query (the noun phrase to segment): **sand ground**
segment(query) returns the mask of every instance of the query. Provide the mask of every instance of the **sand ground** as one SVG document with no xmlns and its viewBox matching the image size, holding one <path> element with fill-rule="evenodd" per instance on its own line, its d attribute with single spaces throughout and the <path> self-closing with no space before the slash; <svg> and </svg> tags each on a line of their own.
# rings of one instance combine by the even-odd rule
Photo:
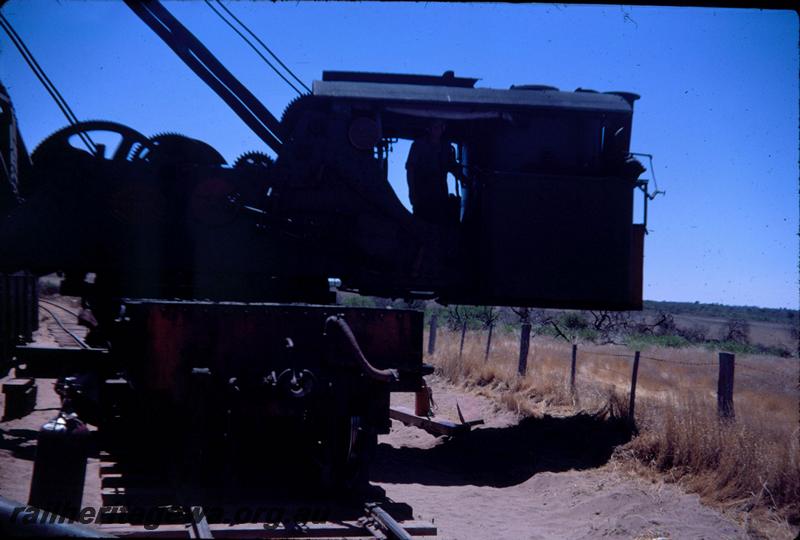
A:
<svg viewBox="0 0 800 540">
<path fill-rule="evenodd" d="M 372 476 L 391 498 L 409 503 L 421 519 L 433 519 L 442 539 L 561 539 L 565 538 L 672 539 L 723 539 L 746 538 L 746 534 L 730 519 L 701 504 L 698 496 L 684 493 L 675 485 L 649 481 L 617 469 L 607 462 L 610 451 L 608 438 L 591 426 L 587 438 L 568 432 L 582 427 L 568 417 L 521 420 L 511 413 L 500 409 L 491 400 L 460 390 L 432 377 L 430 381 L 438 407 L 437 414 L 453 420 L 458 418 L 455 405 L 457 400 L 466 420 L 482 418 L 487 422 L 459 441 L 437 438 L 394 421 L 392 433 L 381 437 L 377 459 Z M 413 395 L 395 394 L 394 404 L 413 406 Z"/>
</svg>

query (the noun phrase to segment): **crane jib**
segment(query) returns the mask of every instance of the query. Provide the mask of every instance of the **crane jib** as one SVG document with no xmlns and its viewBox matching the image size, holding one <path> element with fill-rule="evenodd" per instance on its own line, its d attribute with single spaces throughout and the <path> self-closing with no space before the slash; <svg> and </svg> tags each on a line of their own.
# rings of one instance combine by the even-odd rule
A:
<svg viewBox="0 0 800 540">
<path fill-rule="evenodd" d="M 272 150 L 278 153 L 282 145 L 280 121 L 239 81 L 222 64 L 199 40 L 157 1 L 142 2 L 135 0 L 124 0 L 127 6 L 177 54 L 192 71 L 212 89 Z"/>
</svg>

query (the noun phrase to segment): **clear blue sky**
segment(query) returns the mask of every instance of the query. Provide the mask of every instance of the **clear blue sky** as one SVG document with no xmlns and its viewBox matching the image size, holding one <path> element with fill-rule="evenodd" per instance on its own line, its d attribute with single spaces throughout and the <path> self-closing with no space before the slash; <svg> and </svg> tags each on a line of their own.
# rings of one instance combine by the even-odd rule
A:
<svg viewBox="0 0 800 540">
<path fill-rule="evenodd" d="M 458 75 L 480 77 L 479 86 L 506 88 L 513 83 L 542 83 L 573 91 L 576 87 L 634 91 L 642 96 L 635 111 L 632 150 L 654 154 L 658 185 L 668 193 L 651 204 L 645 254 L 645 298 L 798 308 L 798 18 L 793 12 L 741 9 L 617 6 L 396 3 L 298 3 L 234 2 L 227 4 L 308 84 L 329 69 L 440 74 L 450 68 Z M 149 135 L 171 130 L 207 141 L 231 161 L 244 151 L 265 148 L 234 114 L 121 2 L 52 2 L 11 0 L 2 10 L 81 119 L 113 119 Z M 203 41 L 277 116 L 295 95 L 203 2 L 165 2 L 166 7 Z M 31 148 L 66 122 L 3 33 L 0 37 L 0 77 L 10 91 L 26 143 Z M 396 150 L 392 182 L 402 201 L 407 199 L 402 163 L 404 151 Z"/>
</svg>

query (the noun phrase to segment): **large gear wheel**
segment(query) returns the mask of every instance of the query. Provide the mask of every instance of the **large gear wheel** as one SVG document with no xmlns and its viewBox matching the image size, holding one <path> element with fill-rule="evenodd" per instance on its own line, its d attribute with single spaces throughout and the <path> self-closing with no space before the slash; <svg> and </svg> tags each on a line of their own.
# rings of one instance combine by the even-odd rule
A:
<svg viewBox="0 0 800 540">
<path fill-rule="evenodd" d="M 179 163 L 187 163 L 205 166 L 221 166 L 227 163 L 218 151 L 206 143 L 177 133 L 160 133 L 148 139 L 148 146 L 135 154 L 134 159 L 148 162 L 152 164 Z"/>
<path fill-rule="evenodd" d="M 271 168 L 275 161 L 268 155 L 259 151 L 250 151 L 243 154 L 236 159 L 233 166 L 235 168 L 258 168 L 267 169 Z"/>
<path fill-rule="evenodd" d="M 127 126 L 115 122 L 98 120 L 80 122 L 63 128 L 48 136 L 39 144 L 31 155 L 32 163 L 39 164 L 53 160 L 57 161 L 65 156 L 78 152 L 86 151 L 73 145 L 69 141 L 80 133 L 104 132 L 117 134 L 122 138 L 108 159 L 114 161 L 128 161 L 134 156 L 149 148 L 149 139 L 139 132 Z"/>
<path fill-rule="evenodd" d="M 310 95 L 302 95 L 292 100 L 284 110 L 281 119 L 281 126 L 286 137 L 291 137 L 298 122 L 302 116 L 303 112 L 309 110 L 319 109 L 323 102 L 320 98 Z"/>
</svg>

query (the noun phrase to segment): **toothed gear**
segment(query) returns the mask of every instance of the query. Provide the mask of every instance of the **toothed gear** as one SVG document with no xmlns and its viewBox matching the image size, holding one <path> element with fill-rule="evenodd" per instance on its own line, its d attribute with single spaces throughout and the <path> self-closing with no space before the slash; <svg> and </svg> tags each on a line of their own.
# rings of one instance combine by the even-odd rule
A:
<svg viewBox="0 0 800 540">
<path fill-rule="evenodd" d="M 188 163 L 206 166 L 220 166 L 227 163 L 219 152 L 205 142 L 176 133 L 159 133 L 148 140 L 148 147 L 137 153 L 133 158 L 155 164 L 172 163 Z"/>
<path fill-rule="evenodd" d="M 291 136 L 297 123 L 302 116 L 303 112 L 313 107 L 317 108 L 322 102 L 319 98 L 312 95 L 302 95 L 292 100 L 284 110 L 281 119 L 281 125 L 286 136 Z"/>
<path fill-rule="evenodd" d="M 31 154 L 32 163 L 42 163 L 51 160 L 56 160 L 75 152 L 88 152 L 88 151 L 70 144 L 70 139 L 80 133 L 103 132 L 110 132 L 119 135 L 121 139 L 109 160 L 118 161 L 128 161 L 148 147 L 150 143 L 147 137 L 132 128 L 115 122 L 100 120 L 92 120 L 77 123 L 58 130 L 42 141 Z"/>
<path fill-rule="evenodd" d="M 259 151 L 250 151 L 243 154 L 236 159 L 234 163 L 234 168 L 249 168 L 253 167 L 258 168 L 271 168 L 275 161 L 268 155 Z"/>
</svg>

